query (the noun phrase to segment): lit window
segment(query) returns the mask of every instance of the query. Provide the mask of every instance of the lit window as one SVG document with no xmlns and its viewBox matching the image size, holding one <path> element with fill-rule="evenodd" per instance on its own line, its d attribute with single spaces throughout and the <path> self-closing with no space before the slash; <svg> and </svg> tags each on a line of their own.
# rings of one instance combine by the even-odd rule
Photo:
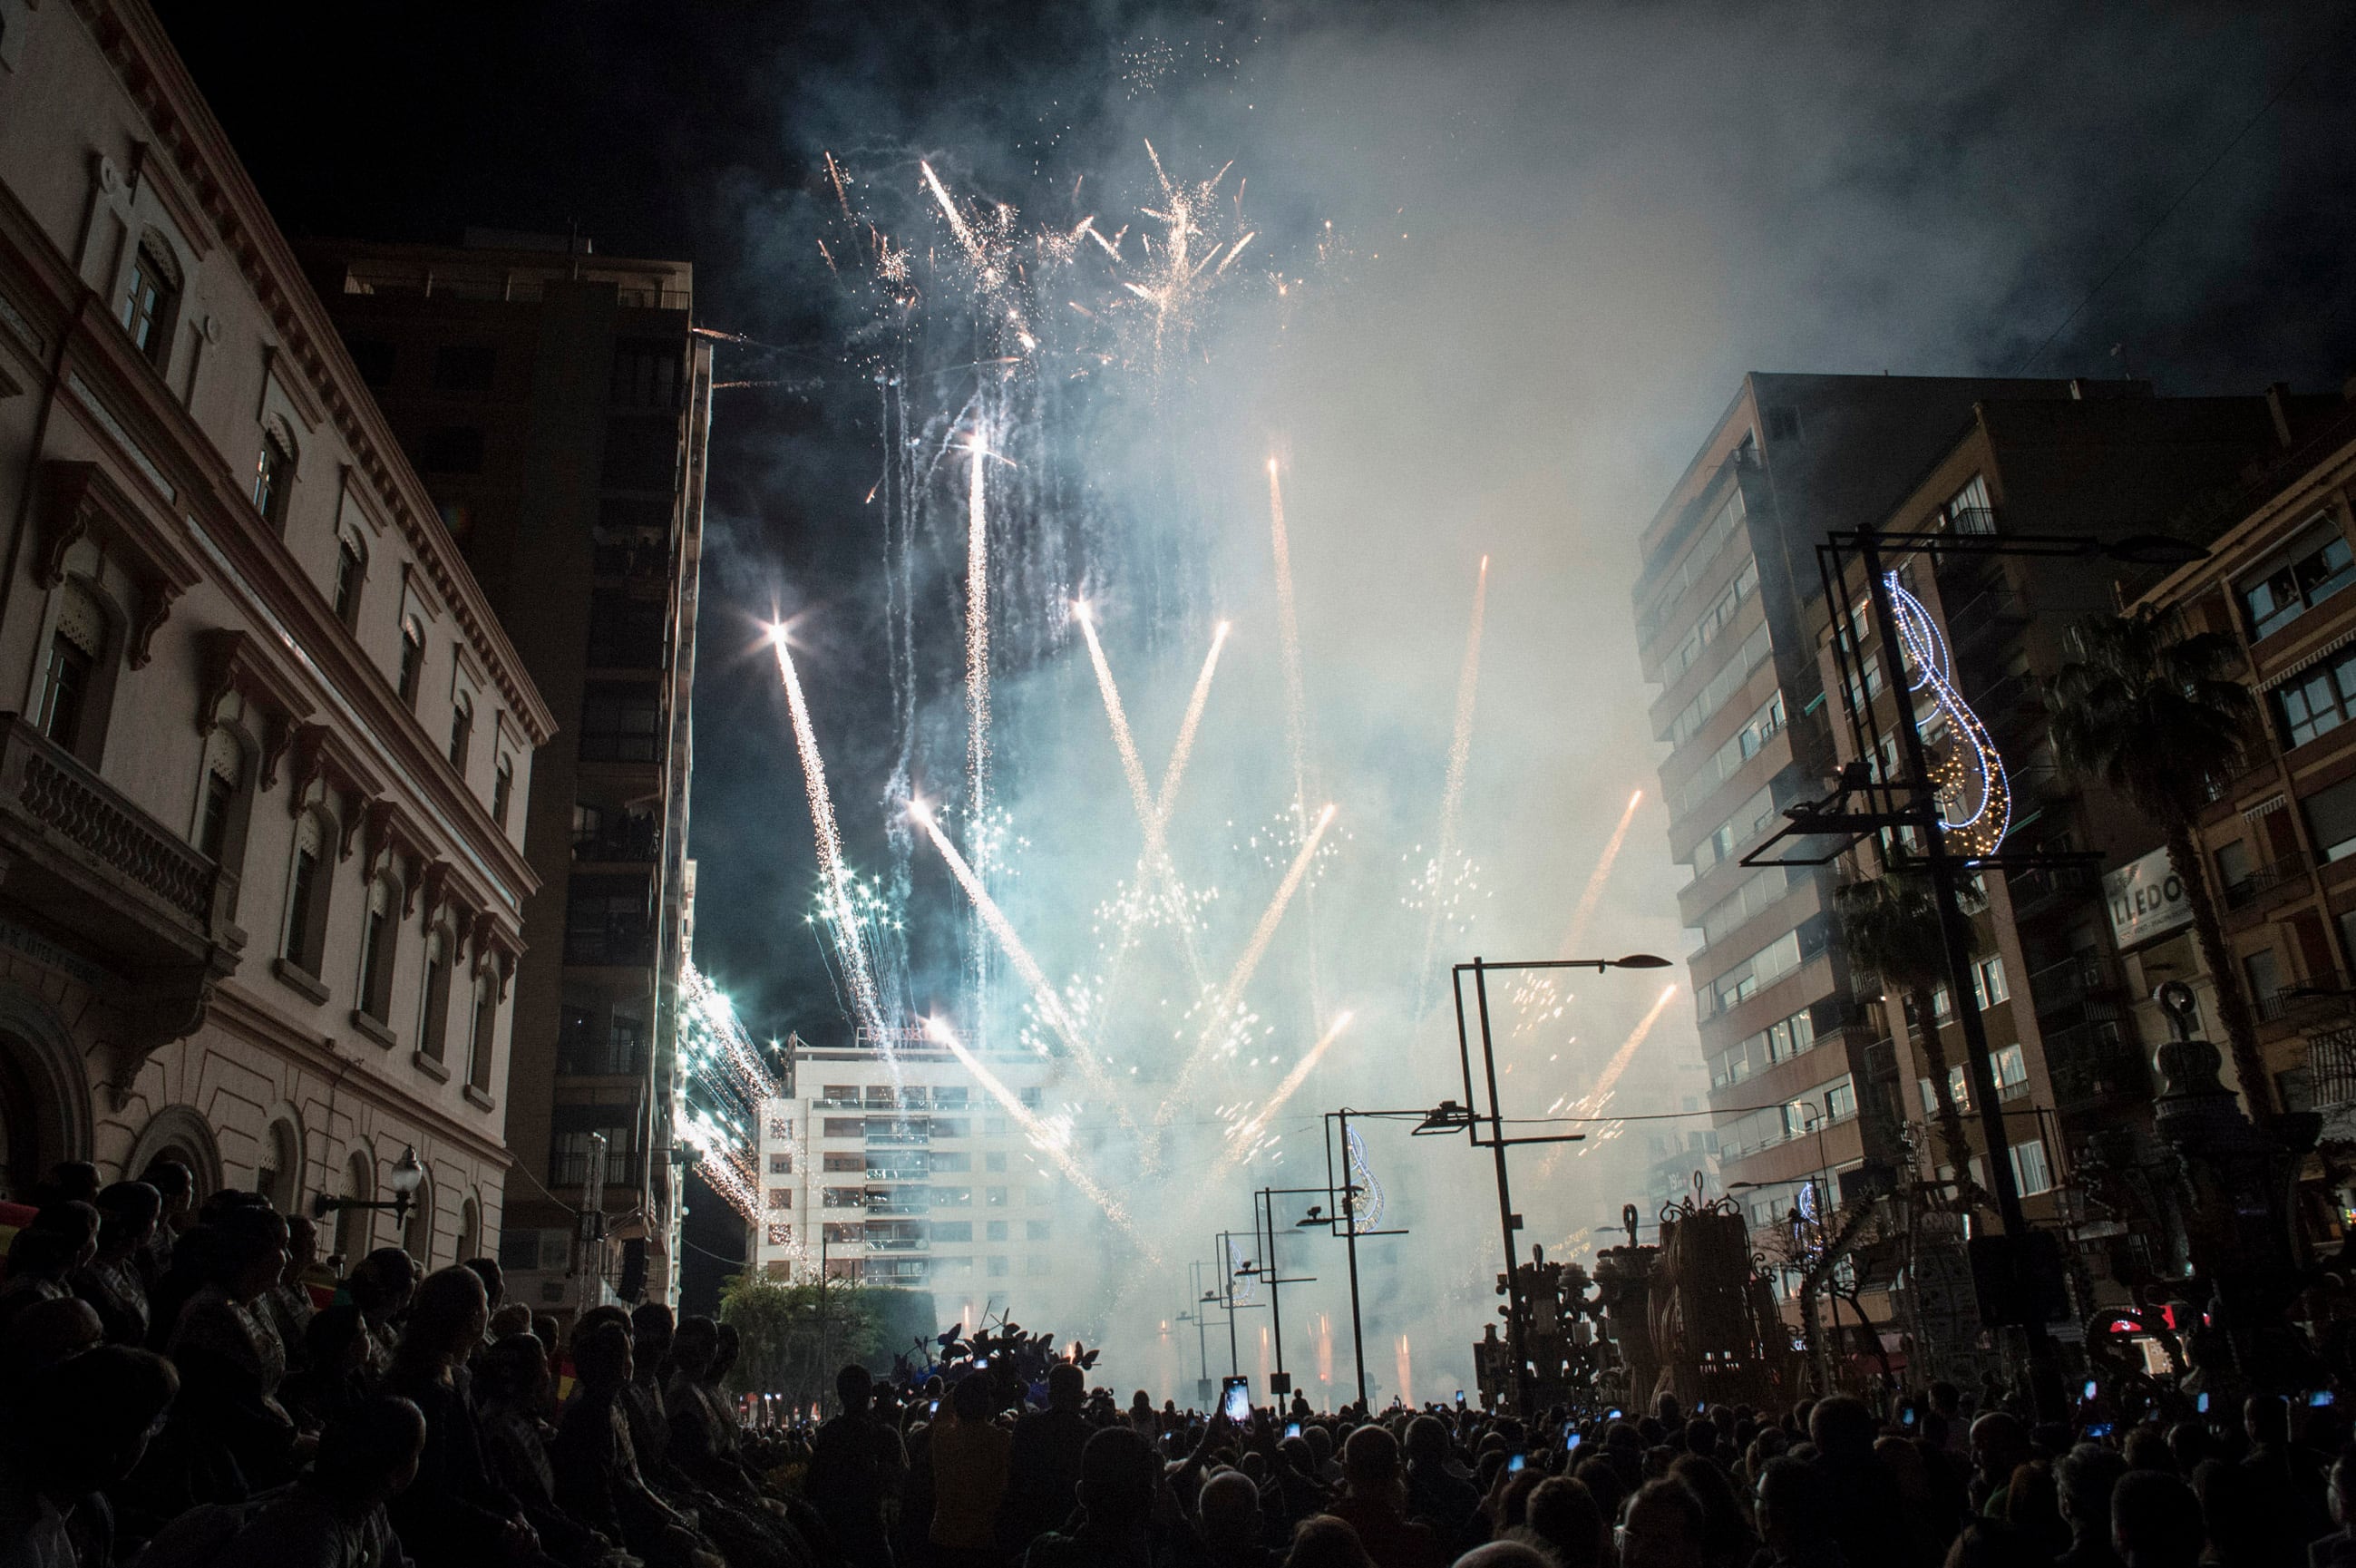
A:
<svg viewBox="0 0 2356 1568">
<path fill-rule="evenodd" d="M 119 308 L 119 318 L 136 349 L 160 370 L 166 363 L 171 328 L 178 299 L 177 273 L 159 242 L 144 242 L 135 252 L 125 295 Z"/>
<path fill-rule="evenodd" d="M 2336 524 L 2325 517 L 2319 527 L 2296 544 L 2264 575 L 2241 585 L 2241 596 L 2252 640 L 2259 640 L 2284 628 L 2325 599 L 2356 580 L 2356 556 Z"/>
<path fill-rule="evenodd" d="M 252 492 L 255 510 L 273 526 L 283 526 L 284 511 L 294 477 L 294 457 L 289 444 L 277 428 L 267 428 L 263 431 Z"/>
<path fill-rule="evenodd" d="M 404 616 L 402 628 L 402 640 L 397 679 L 397 692 L 402 702 L 414 706 L 422 681 L 424 652 L 424 639 L 423 627 L 414 616 Z"/>
</svg>

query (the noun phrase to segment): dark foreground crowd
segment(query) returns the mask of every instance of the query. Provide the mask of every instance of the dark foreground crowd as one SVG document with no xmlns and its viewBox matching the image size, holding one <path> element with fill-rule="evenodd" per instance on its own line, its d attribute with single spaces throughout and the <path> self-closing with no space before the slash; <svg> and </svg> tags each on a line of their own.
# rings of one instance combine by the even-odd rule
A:
<svg viewBox="0 0 2356 1568">
<path fill-rule="evenodd" d="M 2356 1455 L 2338 1410 L 2254 1396 L 2230 1416 L 2172 1404 L 2071 1426 L 2033 1424 L 1993 1388 L 1976 1411 L 1945 1385 L 1880 1409 L 1841 1395 L 1772 1412 L 1739 1406 L 1586 1419 L 1558 1410 L 1533 1422 L 1463 1410 L 1258 1411 L 1240 1423 L 1091 1391 L 1078 1363 L 1013 1372 L 979 1358 L 913 1384 L 880 1388 L 857 1366 L 838 1379 L 839 1412 L 818 1427 L 746 1430 L 721 1382 L 736 1352 L 731 1328 L 656 1305 L 585 1312 L 560 1345 L 555 1321 L 503 1301 L 498 1265 L 485 1259 L 424 1274 L 397 1248 L 369 1253 L 330 1292 L 314 1288 L 315 1237 L 250 1194 L 217 1193 L 192 1209 L 187 1171 L 166 1165 L 103 1189 L 70 1173 L 10 1243 L 0 1294 L 0 1568 L 1655 1568 L 2356 1565 Z"/>
</svg>

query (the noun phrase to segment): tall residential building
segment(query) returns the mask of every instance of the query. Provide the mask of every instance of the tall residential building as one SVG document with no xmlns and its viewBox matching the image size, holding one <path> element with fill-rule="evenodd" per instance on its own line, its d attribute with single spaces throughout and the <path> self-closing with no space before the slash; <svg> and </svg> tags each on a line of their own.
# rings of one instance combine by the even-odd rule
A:
<svg viewBox="0 0 2356 1568">
<path fill-rule="evenodd" d="M 554 721 L 256 191 L 145 3 L 84 5 L 0 5 L 0 483 L 8 519 L 0 543 L 0 1190 L 21 1197 L 59 1160 L 93 1160 L 110 1180 L 174 1155 L 193 1168 L 200 1189 L 256 1188 L 286 1211 L 325 1197 L 384 1200 L 396 1173 L 419 1184 L 399 1237 L 389 1213 L 343 1210 L 329 1243 L 348 1259 L 396 1238 L 431 1267 L 496 1246 L 506 1183 L 510 983 L 536 880 L 525 854 L 525 801 Z"/>
<path fill-rule="evenodd" d="M 1056 1277 L 1056 1264 L 1084 1251 L 1057 1228 L 1081 1222 L 1066 1205 L 1069 1187 L 1033 1145 L 1015 1115 L 952 1054 L 916 1035 L 888 1054 L 863 1041 L 833 1047 L 789 1041 L 785 1096 L 762 1106 L 760 1150 L 763 1214 L 753 1237 L 753 1255 L 765 1272 L 793 1277 L 815 1273 L 932 1291 L 944 1321 L 975 1322 L 1010 1302 L 1070 1295 L 1072 1281 Z M 1049 1060 L 1024 1050 L 988 1053 L 981 1064 L 1025 1109 L 1044 1113 Z"/>
<path fill-rule="evenodd" d="M 1644 674 L 1659 689 L 1652 710 L 1656 736 L 1671 748 L 1660 772 L 1674 857 L 1694 868 L 1679 905 L 1699 944 L 1688 961 L 1718 1136 L 1719 1169 L 1730 1188 L 1740 1187 L 1754 1224 L 1773 1224 L 1801 1200 L 1802 1187 L 1895 1153 L 1857 1111 L 1877 1032 L 1852 1004 L 1849 970 L 1833 926 L 1834 870 L 1740 865 L 1794 799 L 1818 793 L 1838 766 L 1809 605 L 1823 598 L 1815 546 L 1829 531 L 1869 524 L 1954 443 L 1983 397 L 2068 399 L 2076 388 L 2067 381 L 1750 374 L 1642 537 L 1643 564 L 1633 600 Z"/>
<path fill-rule="evenodd" d="M 694 637 L 710 381 L 709 345 L 691 326 L 691 273 L 687 263 L 597 257 L 586 242 L 479 233 L 463 249 L 334 242 L 309 247 L 305 258 L 346 343 L 562 732 L 532 772 L 528 857 L 541 883 L 525 913 L 529 947 L 519 966 L 508 1136 L 525 1178 L 509 1189 L 503 1261 L 521 1298 L 564 1309 L 598 1299 L 606 1284 L 628 1295 L 669 1290 L 680 1194 L 669 1151 L 675 1084 L 673 1012 L 681 961 Z M 618 1245 L 582 1245 L 581 1207 L 594 1148 L 603 1148 L 605 1230 Z"/>
<path fill-rule="evenodd" d="M 1901 599 L 1918 607 L 1948 688 L 1985 728 L 2010 828 L 2002 850 L 2046 863 L 1980 876 L 1973 989 L 1987 1035 L 2012 1169 L 2030 1221 L 2057 1223 L 2074 1242 L 2083 1311 L 2127 1301 L 2118 1283 L 2167 1269 L 2158 1226 L 2136 1228 L 2087 1208 L 2072 1163 L 2092 1140 L 2103 1163 L 2123 1169 L 2150 1163 L 2150 1059 L 2165 1031 L 2139 1032 L 2131 1000 L 2174 973 L 2190 949 L 2180 920 L 2147 910 L 2122 922 L 2109 908 L 2104 889 L 2149 875 L 2159 829 L 2106 789 L 2056 769 L 2046 691 L 2075 650 L 2069 633 L 2083 617 L 2108 613 L 2155 571 L 2101 553 L 2002 553 L 2008 537 L 2117 540 L 2176 529 L 2196 542 L 2215 531 L 2186 510 L 2281 455 L 2290 432 L 2339 402 L 2292 398 L 2279 390 L 2268 395 L 2211 398 L 1979 399 L 1943 452 L 1871 521 L 1889 535 L 1954 536 L 1959 548 L 1934 553 L 1892 549 L 1884 558 Z M 1937 1128 L 1936 1093 L 1909 1001 L 1869 975 L 1853 975 L 1855 1011 L 1872 1039 L 1859 1107 L 1909 1131 L 1919 1178 L 1948 1179 L 1955 1164 Z M 1850 687 L 1841 692 L 1832 644 L 1837 612 L 1819 596 L 1808 609 L 1832 703 L 1837 758 L 1858 755 L 1847 714 L 1870 702 L 1882 770 L 1896 771 L 1894 661 L 1872 628 L 1864 575 L 1852 555 L 1847 592 Z M 1947 989 L 1933 999 L 1973 1180 L 1986 1187 L 1985 1137 Z M 1915 693 L 1923 738 L 1935 759 L 1961 746 L 1956 714 Z M 1843 877 L 1877 874 L 1870 840 L 1836 868 Z M 1961 813 L 1984 798 L 1967 782 L 1945 809 Z"/>
</svg>

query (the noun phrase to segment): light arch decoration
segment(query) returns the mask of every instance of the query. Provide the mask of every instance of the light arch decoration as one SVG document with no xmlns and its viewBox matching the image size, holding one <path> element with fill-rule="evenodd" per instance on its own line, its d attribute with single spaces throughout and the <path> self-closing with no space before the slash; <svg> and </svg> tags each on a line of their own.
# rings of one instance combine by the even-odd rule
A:
<svg viewBox="0 0 2356 1568">
<path fill-rule="evenodd" d="M 1951 652 L 1925 606 L 1901 585 L 1898 572 L 1890 569 L 1883 575 L 1909 674 L 1908 692 L 1928 692 L 1956 737 L 1930 764 L 1931 782 L 1943 829 L 1957 853 L 1967 858 L 1992 854 L 2011 829 L 2012 794 L 2001 755 L 1986 725 L 1954 686 Z"/>
</svg>

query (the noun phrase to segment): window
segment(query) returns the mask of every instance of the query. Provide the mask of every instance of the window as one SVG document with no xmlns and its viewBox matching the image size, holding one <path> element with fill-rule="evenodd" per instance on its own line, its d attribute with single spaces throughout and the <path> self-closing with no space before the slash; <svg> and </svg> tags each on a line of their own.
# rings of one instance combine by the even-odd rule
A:
<svg viewBox="0 0 2356 1568">
<path fill-rule="evenodd" d="M 856 1222 L 822 1223 L 822 1242 L 832 1245 L 857 1245 L 864 1242 L 864 1225 Z"/>
<path fill-rule="evenodd" d="M 587 1185 L 596 1155 L 595 1139 L 604 1139 L 603 1182 L 608 1187 L 636 1186 L 639 1161 L 638 1122 L 635 1107 L 627 1104 L 559 1103 L 552 1107 L 549 1185 L 557 1187 L 579 1187 Z"/>
<path fill-rule="evenodd" d="M 425 473 L 468 475 L 480 473 L 484 466 L 485 440 L 483 429 L 475 426 L 449 425 L 428 429 L 417 439 L 415 453 L 419 468 Z"/>
<path fill-rule="evenodd" d="M 665 606 L 661 600 L 633 597 L 626 593 L 599 593 L 593 601 L 588 635 L 587 664 L 597 669 L 639 669 L 661 667 L 664 653 Z"/>
<path fill-rule="evenodd" d="M 638 416 L 609 420 L 601 460 L 600 483 L 602 489 L 669 492 L 675 488 L 680 437 L 678 420 Z"/>
<path fill-rule="evenodd" d="M 1976 476 L 1944 503 L 1940 511 L 1939 521 L 1954 532 L 1965 534 L 1992 534 L 1997 532 L 1990 498 L 1983 476 Z"/>
<path fill-rule="evenodd" d="M 1051 1221 L 1033 1219 L 1025 1221 L 1025 1238 L 1027 1241 L 1043 1242 L 1051 1240 Z"/>
<path fill-rule="evenodd" d="M 1724 1049 L 1709 1061 L 1713 1088 L 1723 1088 L 1740 1082 L 1768 1067 L 1814 1048 L 1816 1037 L 1813 1013 L 1804 1011 L 1775 1023 Z"/>
<path fill-rule="evenodd" d="M 1768 626 L 1762 622 L 1744 641 L 1725 664 L 1683 708 L 1658 736 L 1675 746 L 1683 746 L 1750 680 L 1751 673 L 1766 661 L 1772 650 Z"/>
<path fill-rule="evenodd" d="M 236 794 L 236 779 L 209 765 L 206 769 L 199 803 L 195 843 L 202 853 L 218 863 L 225 851 L 230 811 Z"/>
<path fill-rule="evenodd" d="M 1010 1260 L 1002 1255 L 995 1255 L 988 1259 L 986 1271 L 989 1277 L 994 1278 L 1006 1277 L 1010 1273 Z"/>
<path fill-rule="evenodd" d="M 101 655 L 106 645 L 106 621 L 94 597 L 77 584 L 69 583 L 62 590 L 58 625 L 52 637 L 44 672 L 38 725 L 44 736 L 64 749 L 87 757 L 87 743 L 94 739 L 89 719 Z"/>
<path fill-rule="evenodd" d="M 650 887 L 644 876 L 576 876 L 568 891 L 564 961 L 576 964 L 619 966 L 642 964 L 652 961 L 652 925 L 648 907 Z M 829 1119 L 829 1134 L 832 1136 L 833 1120 Z"/>
<path fill-rule="evenodd" d="M 413 614 L 404 614 L 402 618 L 396 688 L 401 700 L 414 708 L 422 682 L 425 649 L 423 625 Z"/>
<path fill-rule="evenodd" d="M 822 1188 L 822 1203 L 824 1207 L 835 1208 L 863 1208 L 868 1201 L 864 1187 L 830 1187 Z"/>
<path fill-rule="evenodd" d="M 986 1222 L 986 1240 L 995 1242 L 1004 1242 L 1011 1239 L 1011 1222 L 1003 1220 L 992 1220 Z"/>
<path fill-rule="evenodd" d="M 394 896 L 390 884 L 380 877 L 371 885 L 364 919 L 357 1002 L 358 1009 L 381 1025 L 389 1019 L 391 989 L 398 922 L 394 911 Z"/>
<path fill-rule="evenodd" d="M 789 1210 L 793 1206 L 793 1190 L 787 1187 L 770 1187 L 767 1192 L 767 1208 L 772 1210 Z"/>
<path fill-rule="evenodd" d="M 1009 1205 L 1009 1188 L 1001 1186 L 985 1187 L 985 1207 L 1003 1208 Z"/>
<path fill-rule="evenodd" d="M 263 429 L 252 492 L 255 511 L 275 529 L 284 527 L 285 510 L 294 478 L 295 461 L 292 444 L 276 424 Z"/>
<path fill-rule="evenodd" d="M 2283 988 L 2278 954 L 2269 947 L 2246 956 L 2242 961 L 2247 983 L 2251 1004 L 2263 1014 L 2278 996 Z"/>
<path fill-rule="evenodd" d="M 936 1150 L 932 1153 L 932 1169 L 937 1173 L 966 1173 L 971 1170 L 971 1156 L 968 1153 Z M 938 1126 L 937 1122 L 935 1134 L 938 1135 Z"/>
<path fill-rule="evenodd" d="M 661 703 L 654 686 L 593 684 L 584 693 L 579 755 L 584 761 L 649 762 L 657 759 Z"/>
<path fill-rule="evenodd" d="M 306 812 L 297 822 L 287 894 L 284 929 L 281 950 L 287 962 L 316 978 L 319 969 L 329 890 L 328 880 L 325 873 L 327 832 L 318 812 Z"/>
<path fill-rule="evenodd" d="M 791 1246 L 793 1226 L 782 1223 L 772 1223 L 766 1226 L 766 1244 L 772 1246 Z"/>
<path fill-rule="evenodd" d="M 2011 1098 L 2010 1090 L 2024 1090 L 2028 1080 L 2025 1054 L 2021 1044 L 2013 1043 L 1992 1054 L 1990 1060 L 1992 1075 L 2000 1099 Z"/>
<path fill-rule="evenodd" d="M 2356 579 L 2356 557 L 2338 526 L 2328 515 L 2317 520 L 2317 525 L 2272 566 L 2241 585 L 2241 596 L 2251 639 L 2257 641 L 2280 629 Z"/>
<path fill-rule="evenodd" d="M 680 406 L 682 353 L 679 343 L 660 340 L 623 339 L 616 344 L 608 401 L 617 407 L 675 409 Z"/>
<path fill-rule="evenodd" d="M 1007 1155 L 1002 1152 L 991 1152 L 985 1155 L 985 1169 L 990 1172 L 1004 1173 L 1007 1169 Z"/>
<path fill-rule="evenodd" d="M 2024 1197 L 2039 1195 L 2052 1189 L 2054 1184 L 2042 1139 L 2029 1139 L 2009 1144 L 2008 1153 L 2019 1192 Z"/>
<path fill-rule="evenodd" d="M 495 771 L 492 799 L 492 812 L 496 824 L 502 830 L 507 829 L 514 779 L 513 759 L 503 755 L 498 760 Z"/>
<path fill-rule="evenodd" d="M 431 385 L 437 391 L 483 392 L 493 388 L 497 356 L 495 348 L 490 345 L 451 345 L 436 349 Z"/>
<path fill-rule="evenodd" d="M 1856 1115 L 1857 1110 L 1857 1100 L 1853 1079 L 1845 1075 L 1829 1086 L 1824 1096 L 1825 1114 L 1828 1122 L 1838 1122 Z"/>
<path fill-rule="evenodd" d="M 472 703 L 466 693 L 460 693 L 454 703 L 451 732 L 448 746 L 448 755 L 452 767 L 463 776 L 466 767 L 470 747 L 474 715 Z"/>
<path fill-rule="evenodd" d="M 447 929 L 438 928 L 428 935 L 419 1026 L 418 1051 L 424 1057 L 438 1063 L 444 1057 L 446 1031 L 453 946 Z"/>
<path fill-rule="evenodd" d="M 1977 961 L 1974 972 L 1976 1003 L 1983 1010 L 1993 1004 L 2008 1001 L 2009 993 L 2003 959 L 1998 955 Z"/>
<path fill-rule="evenodd" d="M 972 1204 L 972 1188 L 969 1186 L 945 1186 L 932 1187 L 932 1204 L 934 1208 L 969 1208 Z"/>
<path fill-rule="evenodd" d="M 829 1117 L 822 1120 L 822 1136 L 829 1138 L 860 1138 L 864 1136 L 864 1124 L 862 1119 L 852 1117 Z M 860 1165 L 852 1168 L 863 1169 L 863 1161 Z"/>
<path fill-rule="evenodd" d="M 2356 778 L 2329 787 L 2299 801 L 2320 859 L 2329 863 L 2356 854 Z"/>
<path fill-rule="evenodd" d="M 972 1222 L 964 1220 L 955 1221 L 934 1220 L 931 1224 L 931 1239 L 937 1243 L 969 1243 L 973 1240 Z"/>
<path fill-rule="evenodd" d="M 768 1173 L 772 1175 L 781 1175 L 791 1174 L 793 1167 L 793 1157 L 790 1152 L 774 1152 L 768 1157 Z"/>
<path fill-rule="evenodd" d="M 2297 746 L 2337 728 L 2356 712 L 2356 652 L 2349 652 L 2279 685 L 2270 693 L 2273 714 L 2286 748 Z"/>
<path fill-rule="evenodd" d="M 366 575 L 365 550 L 356 538 L 348 533 L 339 536 L 331 595 L 333 614 L 348 629 L 356 627 L 359 607 L 360 592 Z"/>
<path fill-rule="evenodd" d="M 168 360 L 169 341 L 179 298 L 179 273 L 159 239 L 145 239 L 136 250 L 118 317 L 138 351 L 161 371 Z"/>
<path fill-rule="evenodd" d="M 1719 636 L 1738 610 L 1757 590 L 1759 575 L 1756 560 L 1745 560 L 1734 578 L 1708 608 L 1686 638 L 1665 660 L 1659 679 L 1664 686 L 1674 683 Z"/>
<path fill-rule="evenodd" d="M 863 1173 L 866 1168 L 865 1155 L 855 1152 L 825 1152 L 822 1156 L 822 1171 L 841 1173 Z M 858 1135 L 856 1123 L 851 1135 Z"/>
<path fill-rule="evenodd" d="M 499 992 L 494 972 L 487 968 L 477 975 L 470 1024 L 467 1083 L 477 1090 L 487 1093 L 490 1085 L 496 1042 L 496 1026 Z"/>
<path fill-rule="evenodd" d="M 1719 550 L 1733 537 L 1746 513 L 1741 493 L 1738 486 L 1675 570 L 1665 575 L 1659 587 L 1653 591 L 1647 607 L 1640 613 L 1638 626 L 1639 641 L 1651 638 L 1668 611 L 1689 587 L 1707 575 Z M 1653 562 L 1645 564 L 1647 575 L 1653 570 Z M 1666 559 L 1665 553 L 1655 560 Z"/>
</svg>

